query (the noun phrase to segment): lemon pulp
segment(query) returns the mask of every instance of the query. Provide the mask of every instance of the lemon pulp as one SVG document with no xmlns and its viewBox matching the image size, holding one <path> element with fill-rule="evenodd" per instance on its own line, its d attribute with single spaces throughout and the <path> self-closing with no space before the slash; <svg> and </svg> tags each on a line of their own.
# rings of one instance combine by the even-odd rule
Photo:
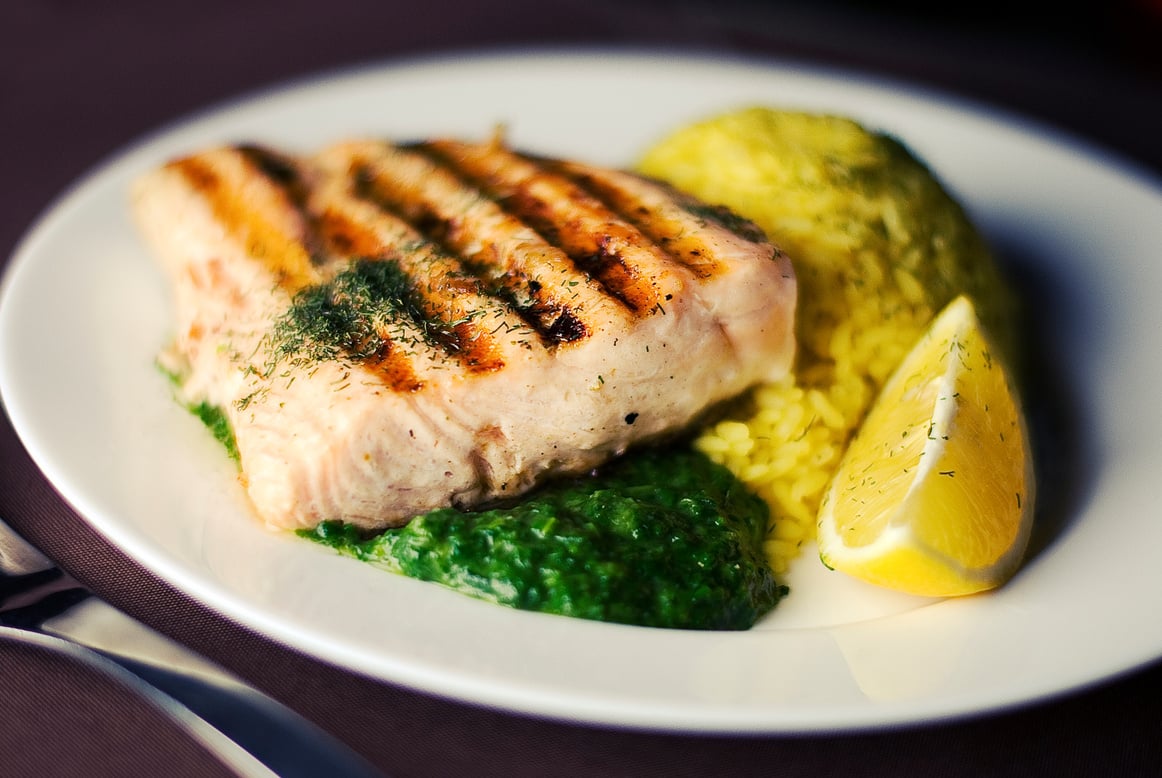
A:
<svg viewBox="0 0 1162 778">
<path fill-rule="evenodd" d="M 843 458 L 819 508 L 818 537 L 821 560 L 830 567 L 875 584 L 915 594 L 934 596 L 964 595 L 1000 586 L 1014 573 L 1025 552 L 1032 520 L 1035 485 L 1029 439 L 1019 399 L 1002 359 L 992 349 L 969 297 L 959 296 L 941 312 L 888 380 Z"/>
</svg>

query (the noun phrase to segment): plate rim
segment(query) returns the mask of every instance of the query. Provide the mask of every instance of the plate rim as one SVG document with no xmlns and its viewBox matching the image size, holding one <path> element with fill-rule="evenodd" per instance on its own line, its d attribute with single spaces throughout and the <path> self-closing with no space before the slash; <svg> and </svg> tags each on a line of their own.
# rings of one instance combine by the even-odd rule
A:
<svg viewBox="0 0 1162 778">
<path fill-rule="evenodd" d="M 325 86 L 328 81 L 368 78 L 429 66 L 450 67 L 458 62 L 487 61 L 498 64 L 531 58 L 554 60 L 592 60 L 611 57 L 653 62 L 673 56 L 668 50 L 571 48 L 523 49 L 491 49 L 448 56 L 448 52 L 359 64 L 293 79 L 219 101 L 166 124 L 132 141 L 83 174 L 53 200 L 19 241 L 0 282 L 0 322 L 27 265 L 39 242 L 50 238 L 52 226 L 81 204 L 81 196 L 131 159 L 177 133 L 194 131 L 201 125 L 236 110 L 273 98 L 283 99 Z M 533 712 L 576 721 L 684 731 L 744 731 L 777 733 L 866 730 L 909 723 L 928 723 L 1001 710 L 1050 698 L 1128 673 L 1156 658 L 1157 654 L 1111 673 L 1031 696 L 1024 693 L 985 707 L 964 700 L 960 706 L 935 705 L 920 718 L 906 710 L 873 718 L 853 711 L 846 717 L 801 718 L 798 726 L 789 721 L 772 728 L 744 713 L 741 719 L 723 715 L 716 721 L 683 721 L 681 715 L 668 720 L 659 719 L 655 710 L 635 712 L 632 705 L 624 705 L 613 719 L 598 710 L 579 716 L 550 695 L 530 708 L 493 690 L 490 696 L 479 692 L 467 698 L 437 683 L 414 684 L 399 678 L 379 678 L 470 702 L 492 704 L 514 712 Z M 741 69 L 799 73 L 825 79 L 840 77 L 865 89 L 903 89 L 911 98 L 982 117 L 993 123 L 1025 132 L 1033 129 L 1049 145 L 1067 147 L 1157 190 L 1157 177 L 1114 152 L 1026 116 L 940 90 L 899 79 L 799 61 L 749 57 L 727 57 L 705 54 L 681 54 L 684 65 L 737 67 Z M 205 589 L 183 571 L 178 575 L 160 570 L 156 558 L 139 550 L 131 556 L 167 582 L 182 581 L 180 588 L 184 593 Z M 51 455 L 30 444 L 25 419 L 8 411 L 19 438 L 44 474 Z M 288 635 L 283 625 L 265 619 L 262 632 L 285 642 Z M 84 520 L 106 537 L 112 539 L 103 523 L 95 524 L 88 511 L 78 510 Z M 49 479 L 75 508 L 76 494 L 60 488 L 61 475 Z M 237 613 L 199 596 L 196 600 L 231 617 Z M 0 374 L 0 400 L 8 407 L 5 389 L 8 380 Z M 123 541 L 113 543 L 125 553 Z M 320 657 L 318 645 L 312 653 Z"/>
</svg>

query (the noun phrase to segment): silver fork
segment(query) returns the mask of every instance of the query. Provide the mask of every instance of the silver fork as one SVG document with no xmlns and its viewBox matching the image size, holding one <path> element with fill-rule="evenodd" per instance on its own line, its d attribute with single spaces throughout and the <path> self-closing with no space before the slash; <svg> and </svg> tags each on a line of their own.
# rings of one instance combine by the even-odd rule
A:
<svg viewBox="0 0 1162 778">
<path fill-rule="evenodd" d="M 131 674 L 129 681 L 147 685 L 140 689 L 203 736 L 208 726 L 211 736 L 199 738 L 213 749 L 222 736 L 279 776 L 347 776 L 365 778 L 381 775 L 358 755 L 312 723 L 225 670 L 105 603 L 71 578 L 0 519 L 0 630 L 9 637 L 30 633 L 40 646 L 67 640 L 66 650 L 97 666 Z M 233 765 L 247 772 L 234 754 Z"/>
</svg>

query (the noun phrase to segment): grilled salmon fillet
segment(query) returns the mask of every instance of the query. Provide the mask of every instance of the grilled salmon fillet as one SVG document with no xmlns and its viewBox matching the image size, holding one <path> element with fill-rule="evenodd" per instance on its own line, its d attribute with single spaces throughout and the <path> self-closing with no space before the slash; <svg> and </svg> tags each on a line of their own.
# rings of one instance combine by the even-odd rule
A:
<svg viewBox="0 0 1162 778">
<path fill-rule="evenodd" d="M 651 441 L 688 426 L 711 406 L 790 371 L 794 350 L 795 279 L 789 259 L 747 221 L 635 174 L 515 152 L 498 139 L 476 143 L 442 139 L 410 144 L 355 139 L 303 156 L 252 146 L 214 148 L 167 164 L 138 179 L 132 197 L 136 222 L 172 285 L 177 329 L 164 359 L 180 378 L 183 400 L 221 408 L 232 427 L 244 485 L 258 515 L 273 528 L 307 528 L 333 518 L 371 529 L 399 525 L 421 512 L 444 506 L 467 507 L 521 494 L 551 474 L 583 472 L 643 441 Z"/>
</svg>

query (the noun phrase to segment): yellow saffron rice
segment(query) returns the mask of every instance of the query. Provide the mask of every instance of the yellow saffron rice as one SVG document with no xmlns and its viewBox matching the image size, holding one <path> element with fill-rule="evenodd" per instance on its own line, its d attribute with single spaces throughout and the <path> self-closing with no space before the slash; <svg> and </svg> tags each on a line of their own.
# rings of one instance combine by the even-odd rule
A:
<svg viewBox="0 0 1162 778">
<path fill-rule="evenodd" d="M 772 523 L 766 546 L 773 570 L 783 573 L 805 543 L 813 539 L 819 502 L 847 444 L 886 378 L 939 310 L 959 292 L 975 298 L 985 324 L 1002 337 L 1010 333 L 1014 302 L 987 246 L 960 206 L 927 167 L 901 143 L 847 118 L 750 107 L 683 127 L 650 148 L 639 162 L 639 169 L 713 203 L 726 204 L 758 225 L 793 258 L 799 285 L 797 316 L 798 355 L 793 375 L 780 383 L 759 387 L 735 413 L 701 432 L 695 445 L 731 470 L 772 505 Z"/>
</svg>

